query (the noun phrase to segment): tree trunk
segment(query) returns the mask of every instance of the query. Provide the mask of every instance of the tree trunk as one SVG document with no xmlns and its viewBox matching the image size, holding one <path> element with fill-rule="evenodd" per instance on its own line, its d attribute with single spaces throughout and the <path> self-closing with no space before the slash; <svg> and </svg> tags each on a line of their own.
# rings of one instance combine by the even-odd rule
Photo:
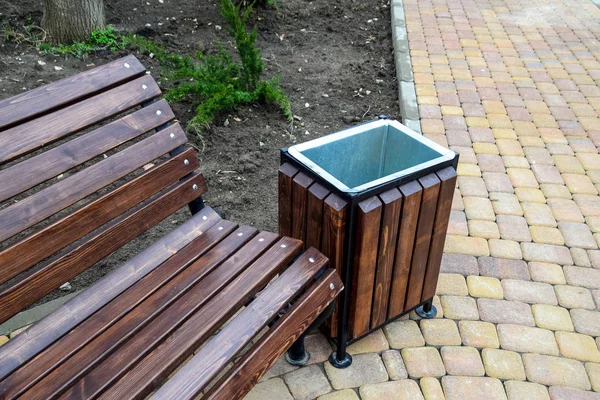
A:
<svg viewBox="0 0 600 400">
<path fill-rule="evenodd" d="M 44 0 L 45 6 L 42 24 L 43 29 L 51 36 L 51 40 L 55 43 L 69 43 L 75 41 L 87 41 L 93 31 L 105 28 L 105 18 L 103 0 Z"/>
</svg>

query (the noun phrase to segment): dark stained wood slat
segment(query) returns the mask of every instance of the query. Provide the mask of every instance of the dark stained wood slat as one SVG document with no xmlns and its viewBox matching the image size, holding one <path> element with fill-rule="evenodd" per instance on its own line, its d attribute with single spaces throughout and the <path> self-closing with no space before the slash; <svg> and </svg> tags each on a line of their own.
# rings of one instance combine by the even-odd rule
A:
<svg viewBox="0 0 600 400">
<path fill-rule="evenodd" d="M 167 319 L 165 324 L 153 324 L 144 329 L 117 352 L 110 356 L 62 395 L 60 399 L 94 397 L 109 387 L 117 379 L 123 377 L 111 387 L 101 398 L 111 398 L 114 392 L 118 400 L 123 398 L 119 391 L 124 390 L 128 398 L 135 398 L 138 392 L 135 388 L 141 385 L 142 392 L 149 391 L 147 375 L 162 370 L 167 374 L 190 355 L 212 332 L 229 318 L 261 288 L 286 266 L 301 251 L 301 242 L 290 238 L 283 238 L 240 274 L 224 288 L 217 284 L 223 282 L 219 274 L 215 274 L 212 286 L 206 282 L 196 286 L 199 292 L 191 290 L 187 305 L 180 301 L 175 304 L 180 304 L 186 313 L 177 312 L 171 307 L 167 312 L 173 316 L 177 315 L 177 319 L 172 317 Z M 197 305 L 198 299 L 214 295 L 208 303 Z M 225 274 L 232 268 L 219 268 L 216 272 Z M 185 321 L 182 325 L 176 321 Z M 164 340 L 169 333 L 169 338 Z"/>
<path fill-rule="evenodd" d="M 6 169 L 0 171 L 0 201 L 3 201 L 91 159 L 165 123 L 175 117 L 165 100 L 161 100 L 124 117 L 36 156 L 25 160 Z M 162 111 L 158 116 L 156 111 Z"/>
<path fill-rule="evenodd" d="M 306 240 L 306 248 L 314 247 L 320 251 L 322 244 L 323 209 L 324 199 L 330 194 L 329 190 L 318 183 L 314 183 L 308 190 L 307 199 L 307 217 Z"/>
<path fill-rule="evenodd" d="M 150 75 L 146 75 L 124 84 L 108 91 L 52 113 L 3 131 L 0 137 L 0 165 L 57 140 L 145 102 L 160 95 L 160 90 Z"/>
<path fill-rule="evenodd" d="M 0 101 L 0 131 L 7 126 L 15 124 L 69 103 L 85 98 L 111 86 L 119 84 L 139 76 L 144 73 L 145 69 L 135 57 L 131 55 L 65 79 L 34 89 L 22 94 Z M 124 67 L 126 62 L 130 68 Z"/>
<path fill-rule="evenodd" d="M 435 295 L 446 236 L 453 197 L 457 176 L 455 171 L 452 167 L 448 167 L 436 173 L 441 183 L 434 225 L 426 271 L 421 299 L 423 301 L 430 299 Z"/>
<path fill-rule="evenodd" d="M 172 286 L 173 278 L 180 280 L 185 273 L 193 272 L 193 268 L 188 268 L 194 261 L 205 254 L 224 238 L 228 236 L 238 226 L 233 222 L 221 220 L 195 239 L 189 244 L 137 282 L 66 335 L 62 337 L 0 383 L 0 398 L 8 398 L 19 395 L 43 378 L 70 357 L 112 326 L 119 322 L 129 312 L 152 296 L 156 297 L 158 291 L 165 291 L 165 283 Z M 91 351 L 88 345 L 85 352 Z"/>
<path fill-rule="evenodd" d="M 284 236 L 292 236 L 292 210 L 291 208 L 293 192 L 293 179 L 299 170 L 288 163 L 284 163 L 280 167 L 278 175 L 279 186 L 278 199 L 279 202 L 278 211 L 279 235 Z"/>
<path fill-rule="evenodd" d="M 374 196 L 360 202 L 357 206 L 354 264 L 352 286 L 352 298 L 350 312 L 350 339 L 356 338 L 367 332 L 370 328 L 371 312 L 377 257 L 380 223 L 382 211 L 382 202 Z"/>
<path fill-rule="evenodd" d="M 158 198 L 101 229 L 91 237 L 79 244 L 69 252 L 32 273 L 10 284 L 0 292 L 0 322 L 4 321 L 72 278 L 87 268 L 127 243 L 190 202 L 206 191 L 203 175 L 194 175 L 169 190 Z M 192 189 L 197 184 L 197 190 Z"/>
<path fill-rule="evenodd" d="M 322 253 L 329 258 L 331 268 L 335 269 L 339 276 L 343 276 L 344 250 L 344 246 L 346 227 L 346 222 L 347 202 L 335 194 L 331 194 L 324 200 L 323 219 L 323 224 Z M 330 335 L 334 338 L 337 334 L 337 330 L 339 310 L 339 303 L 338 303 L 331 317 L 328 321 L 330 328 Z"/>
<path fill-rule="evenodd" d="M 193 149 L 189 149 L 183 153 L 148 171 L 142 175 L 84 206 L 73 213 L 30 235 L 18 242 L 0 251 L 0 283 L 6 282 L 42 260 L 116 217 L 137 204 L 197 169 L 199 165 L 197 158 Z M 183 160 L 188 160 L 187 166 Z"/>
<path fill-rule="evenodd" d="M 258 231 L 249 227 L 240 227 L 232 234 L 215 246 L 203 256 L 194 262 L 186 269 L 134 309 L 126 316 L 97 337 L 76 354 L 71 357 L 28 391 L 25 396 L 32 400 L 50 398 L 59 394 L 112 353 L 119 351 L 119 346 L 131 338 L 135 341 L 135 335 L 150 324 L 167 326 L 172 329 L 169 325 L 177 315 L 176 310 L 182 304 L 199 308 L 209 297 L 200 296 L 199 287 L 203 279 L 211 280 L 211 273 L 234 253 L 243 251 L 242 255 L 238 254 L 238 265 L 247 266 L 263 251 L 278 238 L 270 233 L 262 243 L 257 238 L 244 247 Z M 230 263 L 222 266 L 228 269 L 229 277 L 235 276 L 236 265 Z"/>
<path fill-rule="evenodd" d="M 197 214 L 162 238 L 157 241 L 117 269 L 113 271 L 64 305 L 50 315 L 44 318 L 3 346 L 0 356 L 0 379 L 4 379 L 9 374 L 105 305 L 179 251 L 222 219 L 210 207 L 206 207 Z"/>
<path fill-rule="evenodd" d="M 381 193 L 379 197 L 383 205 L 378 252 L 377 257 L 377 266 L 373 296 L 373 301 L 371 317 L 371 328 L 374 328 L 386 322 L 388 305 L 395 255 L 399 226 L 400 215 L 402 203 L 402 195 L 398 189 L 394 188 L 391 190 Z"/>
<path fill-rule="evenodd" d="M 293 190 L 292 217 L 293 221 L 292 226 L 292 237 L 300 240 L 306 243 L 307 217 L 307 203 L 308 189 L 314 180 L 300 171 L 293 179 Z"/>
<path fill-rule="evenodd" d="M 214 377 L 258 334 L 276 314 L 299 294 L 327 264 L 327 259 L 311 247 L 287 269 L 248 306 L 225 327 L 205 346 L 173 377 L 154 394 L 153 399 L 190 399 L 199 394 Z M 151 378 L 155 382 L 161 375 Z M 222 345 L 227 342 L 227 346 Z"/>
<path fill-rule="evenodd" d="M 9 207 L 0 210 L 0 241 L 8 238 L 35 224 L 82 199 L 149 162 L 159 157 L 173 149 L 186 143 L 187 139 L 179 124 L 176 124 L 115 154 L 28 197 Z M 175 135 L 172 139 L 171 134 Z"/>
<path fill-rule="evenodd" d="M 438 196 L 440 188 L 440 181 L 435 174 L 430 174 L 418 180 L 423 189 L 418 223 L 411 268 L 407 291 L 405 309 L 409 309 L 418 305 L 421 301 L 421 297 L 427 264 L 428 254 L 436 211 Z"/>
<path fill-rule="evenodd" d="M 279 358 L 310 325 L 317 317 L 333 300 L 341 292 L 342 284 L 335 271 L 330 269 L 326 271 L 322 277 L 308 289 L 304 295 L 282 317 L 253 347 L 249 352 L 244 355 L 231 372 L 217 383 L 209 392 L 204 395 L 203 399 L 220 400 L 242 399 Z M 332 283 L 335 289 L 329 288 Z"/>
<path fill-rule="evenodd" d="M 403 200 L 394 266 L 389 304 L 388 305 L 388 319 L 394 318 L 402 313 L 405 309 L 406 294 L 412 259 L 417 227 L 422 195 L 422 188 L 415 180 L 399 187 L 399 190 L 403 196 Z"/>
</svg>

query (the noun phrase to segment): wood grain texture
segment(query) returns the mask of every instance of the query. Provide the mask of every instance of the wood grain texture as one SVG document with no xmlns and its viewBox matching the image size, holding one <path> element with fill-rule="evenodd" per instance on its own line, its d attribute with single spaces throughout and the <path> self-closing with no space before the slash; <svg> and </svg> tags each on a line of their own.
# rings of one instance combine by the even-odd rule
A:
<svg viewBox="0 0 600 400">
<path fill-rule="evenodd" d="M 199 196 L 202 190 L 193 190 L 193 185 L 197 185 L 199 189 L 204 186 L 204 179 L 202 175 L 194 175 L 174 187 L 159 197 L 133 212 L 126 214 L 96 232 L 73 249 L 59 258 L 12 282 L 0 292 L 0 322 L 3 322 L 75 276 L 167 217 Z"/>
<path fill-rule="evenodd" d="M 374 284 L 376 269 L 379 234 L 382 210 L 382 204 L 378 197 L 374 196 L 360 202 L 357 206 L 354 260 L 349 327 L 350 325 L 349 340 L 359 337 L 368 331 L 370 326 Z"/>
<path fill-rule="evenodd" d="M 308 191 L 309 187 L 313 184 L 314 180 L 302 172 L 300 172 L 293 178 L 293 188 L 292 217 L 293 221 L 292 226 L 292 237 L 300 240 L 304 243 L 306 242 L 307 220 L 307 211 Z"/>
<path fill-rule="evenodd" d="M 394 188 L 380 194 L 379 198 L 383 205 L 383 209 L 382 213 L 377 261 L 371 318 L 371 327 L 372 329 L 384 323 L 387 318 L 388 304 L 394 264 L 402 202 L 402 195 L 398 189 Z"/>
<path fill-rule="evenodd" d="M 323 208 L 324 200 L 330 193 L 328 189 L 318 183 L 314 183 L 308 190 L 307 201 L 307 217 L 306 242 L 306 248 L 313 247 L 320 250 L 322 246 L 323 216 Z"/>
<path fill-rule="evenodd" d="M 219 216 L 210 207 L 206 207 L 198 213 L 164 237 L 160 239 L 118 268 L 66 303 L 50 315 L 41 320 L 3 346 L 0 352 L 0 379 L 4 379 L 9 374 L 80 323 L 152 271 L 221 220 Z"/>
<path fill-rule="evenodd" d="M 329 260 L 331 268 L 335 269 L 339 276 L 343 276 L 344 264 L 344 246 L 346 227 L 347 202 L 336 195 L 332 193 L 324 200 L 323 219 L 323 225 L 322 252 Z M 338 321 L 339 311 L 339 302 L 331 316 L 327 321 L 330 330 L 329 333 L 334 338 L 337 334 Z"/>
<path fill-rule="evenodd" d="M 171 184 L 191 173 L 199 166 L 194 150 L 189 148 L 183 153 L 150 170 L 70 214 L 35 232 L 16 243 L 0 251 L 0 283 L 3 283 L 23 272 L 27 269 L 116 217 Z M 184 165 L 184 160 L 188 160 L 188 165 Z"/>
<path fill-rule="evenodd" d="M 168 298 L 172 301 L 180 296 L 187 286 L 182 285 L 190 275 L 195 274 L 196 281 L 206 275 L 209 263 L 219 260 L 218 256 L 222 251 L 215 252 L 205 259 L 205 263 L 189 268 L 196 260 L 206 254 L 237 228 L 236 224 L 229 221 L 221 220 L 159 266 L 130 287 L 64 336 L 55 335 L 59 339 L 0 383 L 0 398 L 10 398 L 21 394 L 69 360 L 83 356 L 90 358 L 94 351 L 94 345 L 98 346 L 98 337 L 107 338 L 104 334 L 108 329 L 116 330 L 118 323 L 125 331 L 122 337 L 117 336 L 117 340 L 123 340 L 140 328 L 140 318 L 155 309 L 148 303 L 151 298 L 154 303 L 158 302 L 164 308 L 168 304 Z M 66 379 L 72 378 L 73 374 L 68 372 L 64 376 L 59 374 L 58 379 L 62 382 Z M 45 334 L 52 337 L 55 333 L 51 331 Z M 135 313 L 131 317 L 126 317 L 130 312 Z M 76 353 L 85 348 L 85 353 Z M 107 342 L 114 346 L 116 342 Z M 136 309 L 141 310 L 135 314 Z"/>
<path fill-rule="evenodd" d="M 431 241 L 426 273 L 421 298 L 421 302 L 431 298 L 435 295 L 441 264 L 451 208 L 457 176 L 453 167 L 448 167 L 436 173 L 440 181 L 440 188 L 432 237 Z"/>
<path fill-rule="evenodd" d="M 440 188 L 440 181 L 435 174 L 430 174 L 418 179 L 419 183 L 423 188 L 423 193 L 422 197 L 416 236 L 406 298 L 405 310 L 416 306 L 421 302 L 421 298 L 427 265 L 428 254 L 432 235 L 437 205 L 438 196 Z"/>
<path fill-rule="evenodd" d="M 179 125 L 175 124 L 115 154 L 28 197 L 9 207 L 0 210 L 0 242 L 28 228 L 59 211 L 69 206 L 159 157 L 167 153 L 171 150 L 186 143 L 187 137 Z M 173 134 L 174 138 L 169 137 Z"/>
<path fill-rule="evenodd" d="M 422 188 L 415 180 L 399 187 L 400 192 L 403 196 L 403 200 L 399 228 L 392 280 L 390 298 L 388 306 L 388 319 L 394 318 L 402 313 L 405 309 L 406 294 L 412 260 L 418 220 L 422 195 Z"/>
<path fill-rule="evenodd" d="M 293 216 L 292 213 L 293 191 L 293 179 L 299 170 L 288 163 L 284 163 L 280 167 L 278 174 L 278 214 L 279 234 L 282 236 L 292 236 L 292 220 Z"/>
<path fill-rule="evenodd" d="M 144 342 L 136 340 L 138 334 L 151 341 L 155 336 L 147 336 L 148 331 L 156 332 L 159 325 L 167 330 L 174 329 L 170 324 L 176 325 L 177 319 L 190 311 L 181 304 L 200 308 L 210 297 L 211 284 L 203 284 L 204 279 L 209 282 L 217 275 L 224 281 L 215 280 L 216 290 L 225 285 L 243 266 L 247 265 L 268 247 L 268 243 L 255 241 L 245 246 L 258 231 L 249 227 L 240 227 L 217 245 L 132 310 L 125 316 L 95 338 L 76 354 L 64 360 L 62 364 L 24 394 L 30 400 L 40 400 L 57 396 L 110 355 L 120 353 L 120 345 L 131 347 L 131 343 L 137 341 L 144 347 Z M 237 264 L 223 263 L 234 255 L 240 259 Z M 216 269 L 222 264 L 226 271 Z M 268 242 L 274 242 L 277 237 L 273 236 Z M 243 247 L 243 254 L 235 254 Z M 140 292 L 138 296 L 145 295 Z"/>
<path fill-rule="evenodd" d="M 335 270 L 329 269 L 308 289 L 261 339 L 238 361 L 233 369 L 204 395 L 203 399 L 220 400 L 242 399 L 282 355 L 342 290 L 342 283 Z M 332 283 L 335 289 L 329 288 Z M 158 394 L 154 394 L 156 399 Z"/>
<path fill-rule="evenodd" d="M 0 136 L 0 165 L 57 140 L 138 105 L 160 95 L 160 90 L 151 76 L 146 75 L 124 84 L 113 89 L 41 117 L 5 130 Z"/>
<path fill-rule="evenodd" d="M 88 97 L 100 91 L 142 75 L 145 69 L 134 56 L 130 55 L 125 57 L 53 83 L 31 90 L 19 95 L 0 101 L 0 132 L 7 127 L 60 107 Z M 124 68 L 125 63 L 129 64 L 130 68 Z"/>
<path fill-rule="evenodd" d="M 152 324 L 144 329 L 117 352 L 108 357 L 93 370 L 64 393 L 61 398 L 94 397 L 110 387 L 100 398 L 123 399 L 122 393 L 127 393 L 127 398 L 141 398 L 159 382 L 152 382 L 147 378 L 152 374 L 169 373 L 189 356 L 212 332 L 229 318 L 259 290 L 277 274 L 281 272 L 301 250 L 301 242 L 290 238 L 283 238 L 226 286 L 202 284 L 197 286 L 201 292 L 191 291 L 173 306 L 180 305 L 181 311 L 171 308 L 166 312 L 179 317 L 168 319 L 166 324 Z M 208 303 L 198 305 L 196 299 L 205 297 L 209 293 L 213 293 L 212 297 Z M 224 273 L 229 269 L 219 268 L 217 272 Z M 215 282 L 223 282 L 220 278 Z"/>
<path fill-rule="evenodd" d="M 248 306 L 226 326 L 164 385 L 157 392 L 153 397 L 157 399 L 191 399 L 200 393 L 206 386 L 246 345 L 250 344 L 253 337 L 257 335 L 278 312 L 302 292 L 304 288 L 311 283 L 316 274 L 326 266 L 328 260 L 312 247 L 302 255 L 273 282 Z M 131 392 L 121 392 L 127 395 Z M 222 345 L 227 342 L 227 346 Z"/>
<path fill-rule="evenodd" d="M 165 123 L 175 117 L 165 100 L 161 100 L 124 117 L 33 157 L 0 171 L 0 201 L 3 201 L 62 173 L 128 141 Z M 160 115 L 155 114 L 160 110 Z"/>
</svg>

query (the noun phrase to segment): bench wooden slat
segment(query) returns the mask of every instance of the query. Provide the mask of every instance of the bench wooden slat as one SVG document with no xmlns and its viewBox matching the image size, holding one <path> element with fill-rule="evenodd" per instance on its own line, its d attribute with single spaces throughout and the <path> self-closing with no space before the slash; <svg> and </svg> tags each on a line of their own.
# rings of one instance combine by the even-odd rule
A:
<svg viewBox="0 0 600 400">
<path fill-rule="evenodd" d="M 0 171 L 0 202 L 20 193 L 108 151 L 173 119 L 174 115 L 165 100 L 161 100 L 113 122 L 38 155 Z M 160 110 L 160 115 L 155 114 Z"/>
<path fill-rule="evenodd" d="M 199 288 L 203 285 L 204 279 L 210 280 L 214 273 L 219 273 L 215 269 L 248 242 L 258 231 L 249 227 L 241 227 L 227 237 L 152 295 L 88 344 L 76 354 L 65 360 L 62 364 L 34 386 L 24 395 L 32 400 L 51 398 L 62 392 L 114 352 L 119 353 L 121 344 L 131 349 L 131 343 L 137 340 L 136 334 L 142 335 L 149 330 L 157 332 L 151 325 L 170 326 L 166 329 L 173 329 L 168 323 L 174 324 L 180 316 L 189 313 L 190 306 L 201 307 L 209 296 Z M 244 246 L 246 265 L 250 263 L 255 253 L 250 252 L 252 246 Z M 264 242 L 254 242 L 257 251 L 267 247 Z M 147 340 L 155 340 L 155 336 L 147 336 Z M 144 341 L 139 344 L 145 347 Z M 138 296 L 144 295 L 138 291 Z M 227 272 L 232 273 L 234 268 Z M 88 334 L 94 334 L 88 330 Z"/>
<path fill-rule="evenodd" d="M 191 173 L 198 168 L 199 163 L 193 149 L 189 149 L 183 153 L 150 170 L 63 218 L 43 228 L 0 252 L 0 283 L 6 282 L 52 254 L 58 251 L 116 217 L 181 178 Z M 183 160 L 188 160 L 187 166 Z"/>
<path fill-rule="evenodd" d="M 427 266 L 426 274 L 424 279 L 423 290 L 421 297 L 421 302 L 431 298 L 435 295 L 439 274 L 445 241 L 449 222 L 449 218 L 457 176 L 456 172 L 453 167 L 448 167 L 436 173 L 441 183 L 433 231 L 431 241 Z"/>
<path fill-rule="evenodd" d="M 175 124 L 142 141 L 135 144 L 115 154 L 24 199 L 15 204 L 0 211 L 0 242 L 28 228 L 59 211 L 69 206 L 128 174 L 153 160 L 186 143 L 187 139 L 179 124 Z M 175 135 L 172 140 L 171 134 Z"/>
<path fill-rule="evenodd" d="M 3 322 L 24 308 L 30 305 L 92 265 L 138 236 L 179 209 L 183 207 L 206 191 L 203 175 L 194 175 L 174 187 L 164 194 L 135 211 L 124 215 L 98 231 L 91 237 L 78 244 L 74 249 L 33 272 L 11 283 L 0 292 L 0 322 Z M 192 185 L 197 185 L 198 189 L 194 190 Z"/>
<path fill-rule="evenodd" d="M 197 287 L 200 294 L 190 290 L 190 303 L 186 308 L 190 311 L 183 315 L 172 310 L 178 318 L 170 318 L 163 324 L 152 324 L 137 335 L 116 353 L 110 356 L 62 395 L 61 398 L 93 397 L 110 386 L 109 390 L 101 398 L 114 398 L 110 393 L 119 393 L 123 384 L 128 398 L 135 398 L 139 391 L 144 392 L 153 389 L 153 382 L 148 381 L 148 376 L 163 371 L 167 374 L 190 355 L 212 332 L 229 318 L 240 307 L 247 302 L 256 291 L 264 286 L 292 260 L 301 251 L 301 242 L 290 238 L 283 238 L 247 268 L 225 287 L 214 288 L 217 284 L 209 285 L 205 282 Z M 197 298 L 203 298 L 210 293 L 215 295 L 198 311 Z M 219 268 L 216 272 L 224 274 L 232 268 Z M 222 282 L 221 278 L 215 273 L 216 284 Z M 116 399 L 122 399 L 123 395 L 117 394 Z M 126 373 L 122 380 L 114 382 Z M 168 339 L 164 340 L 169 333 Z"/>
<path fill-rule="evenodd" d="M 327 258 L 311 247 L 303 254 L 271 284 L 248 306 L 226 326 L 191 359 L 177 374 L 161 387 L 153 397 L 157 399 L 190 399 L 199 394 L 214 377 L 247 345 L 251 342 L 252 338 L 274 318 L 279 311 L 301 293 L 303 289 L 312 282 L 316 274 L 327 265 Z M 148 381 L 160 380 L 161 376 L 155 376 Z M 121 393 L 130 396 L 130 391 Z"/>
<path fill-rule="evenodd" d="M 100 94 L 52 113 L 3 131 L 0 136 L 0 165 L 68 135 L 90 126 L 98 122 L 148 101 L 160 95 L 160 89 L 154 81 L 151 76 L 143 76 L 132 81 Z"/>
<path fill-rule="evenodd" d="M 346 220 L 347 202 L 334 194 L 330 194 L 324 201 L 324 217 L 322 247 L 322 251 L 329 259 L 331 268 L 335 269 L 339 276 L 343 276 L 344 249 L 346 226 Z M 333 338 L 337 335 L 337 331 L 339 307 L 338 303 L 329 321 L 331 331 L 330 334 Z"/>
<path fill-rule="evenodd" d="M 403 196 L 403 200 L 397 245 L 395 258 L 390 297 L 388 308 L 388 319 L 394 318 L 402 313 L 405 309 L 407 287 L 409 278 L 418 221 L 423 189 L 415 180 L 399 187 L 399 189 Z"/>
<path fill-rule="evenodd" d="M 380 221 L 382 212 L 382 204 L 378 197 L 373 196 L 358 203 L 356 224 L 354 265 L 352 285 L 352 297 L 350 313 L 353 317 L 349 323 L 350 327 L 350 337 L 355 338 L 367 332 L 370 327 L 373 291 L 376 268 Z"/>
<path fill-rule="evenodd" d="M 302 296 L 253 347 L 250 351 L 239 360 L 231 371 L 202 397 L 206 400 L 221 400 L 242 399 L 280 357 L 334 299 L 340 292 L 343 287 L 340 279 L 333 269 L 328 269 Z M 157 400 L 165 397 L 158 397 L 163 389 L 152 397 Z M 329 288 L 333 283 L 334 289 Z"/>
<path fill-rule="evenodd" d="M 165 291 L 165 283 L 172 285 L 173 279 L 181 279 L 181 271 L 187 271 L 189 266 L 197 259 L 203 256 L 232 232 L 236 229 L 237 225 L 229 221 L 221 220 L 195 239 L 189 244 L 126 290 L 120 295 L 98 311 L 52 345 L 43 351 L 0 383 L 0 398 L 8 398 L 21 394 L 50 373 L 67 359 L 88 344 L 111 326 L 122 322 L 121 318 L 152 296 L 156 297 L 159 291 Z"/>
<path fill-rule="evenodd" d="M 292 236 L 292 210 L 290 206 L 292 204 L 293 188 L 293 178 L 298 173 L 298 169 L 288 163 L 283 163 L 280 168 L 278 173 L 279 187 L 279 198 L 278 196 L 279 204 L 278 212 L 279 234 L 282 236 Z"/>
<path fill-rule="evenodd" d="M 143 74 L 146 69 L 134 56 L 130 55 L 123 58 L 64 79 L 29 91 L 25 93 L 0 101 L 0 131 L 6 127 L 48 112 L 56 108 L 90 96 L 102 90 L 134 78 Z M 129 64 L 130 68 L 125 68 L 124 63 Z"/>
<path fill-rule="evenodd" d="M 440 182 L 435 174 L 430 174 L 423 177 L 418 180 L 423 189 L 421 204 L 413 253 L 413 257 L 411 266 L 405 305 L 405 309 L 409 309 L 418 305 L 421 301 L 422 288 L 426 270 L 429 247 L 437 205 L 437 201 L 440 188 Z"/>
<path fill-rule="evenodd" d="M 402 199 L 402 195 L 398 189 L 394 188 L 378 195 L 383 205 L 377 262 L 371 318 L 371 330 L 387 321 L 387 312 L 396 249 Z"/>
<path fill-rule="evenodd" d="M 292 226 L 292 237 L 300 240 L 304 242 L 306 241 L 307 218 L 307 202 L 308 188 L 313 184 L 314 180 L 300 171 L 293 179 L 293 195 Z"/>
<path fill-rule="evenodd" d="M 309 188 L 307 202 L 307 217 L 306 248 L 314 247 L 320 251 L 322 244 L 323 208 L 324 199 L 330 194 L 328 189 L 318 183 L 315 183 Z"/>
<path fill-rule="evenodd" d="M 98 310 L 139 280 L 186 246 L 203 233 L 222 219 L 210 207 L 206 207 L 197 214 L 175 229 L 168 235 L 158 240 L 139 254 L 97 282 L 92 286 L 65 304 L 49 316 L 42 319 L 24 332 L 4 345 L 0 354 L 0 379 L 3 379 L 17 368 Z"/>
</svg>

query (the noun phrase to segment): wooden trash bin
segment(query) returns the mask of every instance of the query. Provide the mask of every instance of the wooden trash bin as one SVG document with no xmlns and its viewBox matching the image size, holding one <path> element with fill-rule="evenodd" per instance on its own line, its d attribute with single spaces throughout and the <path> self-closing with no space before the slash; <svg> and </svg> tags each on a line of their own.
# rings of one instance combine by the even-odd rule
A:
<svg viewBox="0 0 600 400">
<path fill-rule="evenodd" d="M 435 316 L 436 310 L 432 305 L 437 283 L 455 185 L 458 154 L 445 148 L 409 129 L 398 122 L 383 118 L 282 150 L 279 174 L 279 233 L 303 240 L 307 248 L 313 246 L 325 254 L 344 281 L 345 288 L 331 317 L 322 329 L 337 343 L 337 349 L 330 358 L 332 365 L 343 368 L 351 364 L 352 359 L 346 352 L 347 345 L 414 309 L 425 318 Z"/>
</svg>

